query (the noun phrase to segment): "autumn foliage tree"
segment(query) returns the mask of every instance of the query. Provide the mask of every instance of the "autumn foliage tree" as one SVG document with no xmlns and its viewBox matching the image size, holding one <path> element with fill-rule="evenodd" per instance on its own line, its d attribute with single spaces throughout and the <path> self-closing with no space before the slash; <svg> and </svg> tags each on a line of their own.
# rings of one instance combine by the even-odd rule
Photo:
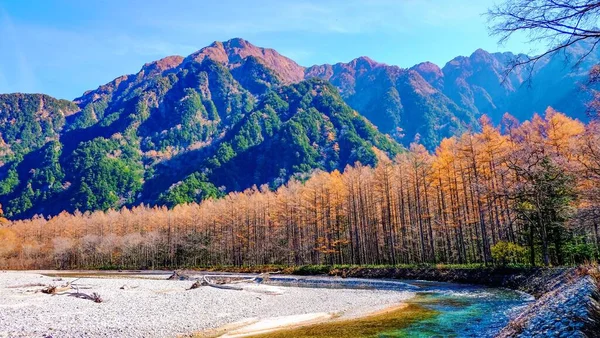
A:
<svg viewBox="0 0 600 338">
<path fill-rule="evenodd" d="M 501 126 L 495 126 L 484 116 L 480 121 L 482 130 L 444 139 L 433 154 L 417 143 L 392 159 L 376 149 L 372 149 L 378 163 L 375 167 L 356 163 L 342 171 L 315 171 L 308 179 L 292 180 L 275 191 L 266 186 L 255 187 L 221 197 L 215 195 L 200 203 L 184 203 L 171 207 L 143 205 L 104 212 L 63 213 L 51 218 L 35 217 L 31 219 L 0 223 L 0 267 L 9 268 L 167 268 L 186 267 L 326 264 L 387 265 L 412 264 L 508 264 L 553 265 L 572 264 L 598 258 L 600 239 L 600 127 L 596 120 L 585 125 L 549 108 L 543 117 L 537 115 L 521 124 L 507 114 Z"/>
</svg>

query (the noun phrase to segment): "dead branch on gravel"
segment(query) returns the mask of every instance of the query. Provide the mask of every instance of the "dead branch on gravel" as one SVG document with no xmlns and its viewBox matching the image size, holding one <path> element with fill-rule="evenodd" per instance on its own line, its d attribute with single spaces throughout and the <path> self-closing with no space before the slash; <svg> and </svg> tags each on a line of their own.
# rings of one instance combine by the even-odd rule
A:
<svg viewBox="0 0 600 338">
<path fill-rule="evenodd" d="M 202 286 L 210 286 L 215 288 L 233 290 L 239 291 L 243 290 L 243 288 L 231 285 L 226 284 L 234 284 L 248 282 L 253 282 L 257 279 L 255 278 L 240 280 L 235 280 L 231 277 L 217 276 L 218 275 L 208 276 L 206 275 L 201 278 L 196 280 L 188 290 L 196 289 Z M 211 278 L 214 279 L 216 280 L 211 280 Z"/>
<path fill-rule="evenodd" d="M 167 280 L 189 280 L 190 278 L 190 276 L 183 273 L 184 272 L 173 271 L 173 273 L 169 278 L 168 276 Z"/>
<path fill-rule="evenodd" d="M 205 280 L 203 280 L 197 279 L 188 290 L 191 290 L 199 288 L 199 287 L 208 285 Z"/>
<path fill-rule="evenodd" d="M 71 293 L 70 296 L 82 299 L 85 299 L 90 300 L 96 303 L 102 303 L 103 301 L 102 297 L 97 293 L 88 294 L 76 292 L 77 293 Z"/>
<path fill-rule="evenodd" d="M 73 284 L 76 281 L 80 279 L 80 278 L 75 279 L 75 280 L 68 282 L 65 284 L 61 286 L 52 285 L 48 285 L 40 291 L 42 292 L 42 293 L 54 295 L 54 294 L 58 294 L 63 293 L 72 289 L 76 289 L 78 294 L 80 286 Z M 40 285 L 43 286 L 45 285 Z"/>
<path fill-rule="evenodd" d="M 203 279 L 205 283 L 209 286 L 216 288 L 234 290 L 240 291 L 244 289 L 243 288 L 229 285 L 224 285 L 229 282 L 233 281 L 229 278 L 224 278 L 220 280 L 216 281 L 212 281 L 208 279 L 210 278 L 223 277 L 221 276 L 203 276 Z"/>
</svg>

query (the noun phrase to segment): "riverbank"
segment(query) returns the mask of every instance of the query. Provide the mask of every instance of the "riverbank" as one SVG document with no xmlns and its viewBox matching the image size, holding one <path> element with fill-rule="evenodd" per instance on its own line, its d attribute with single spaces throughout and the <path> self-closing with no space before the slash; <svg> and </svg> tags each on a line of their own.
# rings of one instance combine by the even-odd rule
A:
<svg viewBox="0 0 600 338">
<path fill-rule="evenodd" d="M 241 291 L 206 287 L 188 290 L 194 281 L 160 280 L 150 275 L 143 278 L 129 278 L 125 275 L 96 278 L 85 277 L 77 279 L 73 285 L 77 285 L 78 290 L 73 289 L 56 295 L 51 295 L 40 292 L 46 285 L 61 286 L 79 277 L 51 277 L 29 272 L 2 272 L 0 279 L 0 337 L 176 337 L 218 328 L 227 324 L 262 320 L 282 316 L 298 320 L 297 316 L 313 314 L 311 320 L 327 319 L 333 316 L 344 318 L 354 318 L 399 304 L 415 296 L 413 292 L 376 290 L 338 289 L 287 287 L 251 284 Z M 96 303 L 80 294 L 90 295 L 96 292 L 102 299 L 102 303 Z"/>
<path fill-rule="evenodd" d="M 150 336 L 180 336 L 195 332 L 205 332 L 228 325 L 229 333 L 268 332 L 293 326 L 331 322 L 332 317 L 339 320 L 361 317 L 372 312 L 406 303 L 412 304 L 415 294 L 412 290 L 400 291 L 313 288 L 255 284 L 246 285 L 243 291 L 227 290 L 205 287 L 189 290 L 192 280 L 165 280 L 169 273 L 158 271 L 135 272 L 135 279 L 126 272 L 96 272 L 95 278 L 89 278 L 90 272 L 70 271 L 66 272 L 44 271 L 44 275 L 28 272 L 0 272 L 0 323 L 10 323 L 0 326 L 0 337 L 58 336 L 62 337 L 83 336 L 139 337 Z M 345 277 L 336 279 L 335 283 L 353 282 L 352 277 L 376 279 L 406 279 L 483 284 L 520 290 L 535 295 L 537 299 L 512 320 L 501 332 L 501 337 L 565 336 L 598 337 L 600 313 L 598 305 L 597 268 L 526 269 L 474 268 L 457 269 L 443 268 L 349 268 L 328 269 L 327 275 Z M 97 293 L 103 298 L 103 303 L 94 303 L 88 298 L 69 292 L 57 295 L 47 295 L 39 292 L 42 285 L 59 285 L 77 279 L 78 292 L 88 294 Z M 181 275 L 188 275 L 193 279 L 206 272 L 182 271 Z M 317 269 L 303 269 L 301 275 Z M 279 322 L 286 322 L 283 328 Z"/>
<path fill-rule="evenodd" d="M 549 291 L 562 281 L 563 275 L 575 271 L 575 268 L 546 268 L 538 267 L 534 268 L 520 267 L 485 267 L 480 265 L 466 266 L 461 265 L 419 266 L 404 267 L 382 266 L 369 267 L 355 266 L 327 266 L 323 265 L 291 266 L 270 266 L 239 267 L 228 266 L 203 269 L 208 271 L 240 273 L 257 273 L 276 272 L 285 274 L 307 276 L 326 275 L 334 277 L 380 279 L 423 280 L 457 283 L 483 285 L 493 287 L 504 287 L 525 292 L 538 297 Z"/>
<path fill-rule="evenodd" d="M 589 274 L 568 280 L 540 297 L 537 301 L 530 305 L 507 325 L 499 334 L 498 338 L 517 337 L 559 337 L 563 338 L 574 337 L 600 337 L 600 329 L 598 319 L 599 310 L 598 303 L 598 291 L 597 282 Z"/>
<path fill-rule="evenodd" d="M 500 333 L 500 337 L 532 337 L 541 336 L 564 337 L 600 337 L 600 298 L 599 285 L 600 273 L 597 266 L 590 265 L 577 268 L 540 268 L 482 267 L 340 267 L 312 266 L 288 268 L 287 272 L 304 275 L 321 274 L 352 278 L 419 280 L 473 284 L 495 287 L 502 287 L 520 291 L 533 295 L 537 299 L 510 322 Z M 253 267 L 256 272 L 261 267 Z"/>
<path fill-rule="evenodd" d="M 502 330 L 498 337 L 600 337 L 600 299 L 599 284 L 600 272 L 597 266 L 590 265 L 577 268 L 484 268 L 472 269 L 430 268 L 349 268 L 333 269 L 329 271 L 330 275 L 349 277 L 366 278 L 422 279 L 448 282 L 465 283 L 508 288 L 525 292 L 534 296 L 536 300 Z"/>
<path fill-rule="evenodd" d="M 372 268 L 351 267 L 347 268 L 334 268 L 328 271 L 328 275 L 333 276 L 360 278 L 385 278 L 409 280 L 422 280 L 483 285 L 491 287 L 503 287 L 524 292 L 532 295 L 537 298 L 554 289 L 575 272 L 576 268 L 520 268 L 498 267 L 462 268 L 440 267 L 389 268 Z"/>
</svg>

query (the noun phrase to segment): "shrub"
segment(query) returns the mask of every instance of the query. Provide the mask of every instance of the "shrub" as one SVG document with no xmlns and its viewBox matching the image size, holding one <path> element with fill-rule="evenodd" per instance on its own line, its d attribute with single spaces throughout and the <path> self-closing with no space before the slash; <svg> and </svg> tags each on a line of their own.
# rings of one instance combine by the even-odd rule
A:
<svg viewBox="0 0 600 338">
<path fill-rule="evenodd" d="M 500 241 L 491 247 L 491 251 L 492 257 L 497 264 L 499 263 L 503 266 L 505 266 L 509 263 L 513 263 L 513 264 L 522 262 L 525 256 L 526 252 L 525 248 L 517 244 L 509 242 L 504 241 Z"/>
</svg>

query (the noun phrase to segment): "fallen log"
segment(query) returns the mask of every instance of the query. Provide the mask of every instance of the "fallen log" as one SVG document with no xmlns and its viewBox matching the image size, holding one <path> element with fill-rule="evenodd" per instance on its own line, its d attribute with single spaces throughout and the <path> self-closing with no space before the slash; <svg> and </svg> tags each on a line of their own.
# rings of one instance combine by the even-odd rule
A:
<svg viewBox="0 0 600 338">
<path fill-rule="evenodd" d="M 239 287 L 228 285 L 220 284 L 212 283 L 212 282 L 208 280 L 207 276 L 203 276 L 203 279 L 205 283 L 209 286 L 216 288 L 223 289 L 233 290 L 240 291 L 244 289 Z"/>
<path fill-rule="evenodd" d="M 199 288 L 199 287 L 208 285 L 208 283 L 204 280 L 197 279 L 188 290 L 191 290 Z"/>
<path fill-rule="evenodd" d="M 51 285 L 41 290 L 42 293 L 49 294 L 56 294 L 56 291 L 57 287 L 53 285 Z"/>
<path fill-rule="evenodd" d="M 59 287 L 54 285 L 50 285 L 45 288 L 41 290 L 42 293 L 55 295 L 53 294 L 61 293 L 65 292 L 73 288 L 72 283 L 80 279 L 80 278 L 75 279 L 75 280 L 68 282 L 64 285 Z"/>
</svg>

